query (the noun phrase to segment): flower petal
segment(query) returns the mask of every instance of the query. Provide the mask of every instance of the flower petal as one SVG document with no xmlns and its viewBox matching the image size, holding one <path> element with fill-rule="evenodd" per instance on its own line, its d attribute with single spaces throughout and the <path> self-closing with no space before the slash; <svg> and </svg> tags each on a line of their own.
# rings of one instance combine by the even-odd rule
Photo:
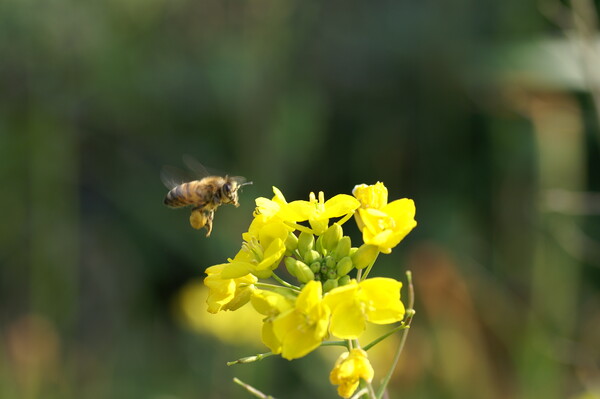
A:
<svg viewBox="0 0 600 399">
<path fill-rule="evenodd" d="M 355 198 L 349 195 L 344 194 L 340 194 L 331 198 L 325 202 L 325 209 L 322 215 L 323 217 L 330 218 L 342 216 L 352 212 L 360 207 L 360 202 Z"/>
</svg>

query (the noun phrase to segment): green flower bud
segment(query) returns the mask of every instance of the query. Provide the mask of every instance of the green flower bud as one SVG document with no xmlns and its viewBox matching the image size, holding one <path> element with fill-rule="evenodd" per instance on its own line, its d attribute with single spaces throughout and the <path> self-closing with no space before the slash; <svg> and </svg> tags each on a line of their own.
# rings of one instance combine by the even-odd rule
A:
<svg viewBox="0 0 600 399">
<path fill-rule="evenodd" d="M 296 261 L 297 273 L 296 278 L 302 283 L 307 283 L 315 279 L 315 275 L 309 267 L 304 263 L 300 261 Z"/>
<path fill-rule="evenodd" d="M 319 262 L 315 262 L 311 263 L 309 267 L 310 267 L 311 271 L 316 274 L 320 272 L 321 268 L 321 263 Z"/>
<path fill-rule="evenodd" d="M 315 242 L 315 240 L 314 235 L 305 232 L 301 232 L 298 237 L 298 243 L 297 245 L 300 255 L 304 258 L 307 251 L 309 251 L 313 249 Z"/>
<path fill-rule="evenodd" d="M 343 235 L 343 231 L 340 225 L 335 223 L 328 228 L 322 236 L 323 238 L 322 244 L 323 248 L 330 252 L 334 250 L 338 244 Z"/>
<path fill-rule="evenodd" d="M 338 280 L 338 286 L 343 286 L 349 284 L 351 280 L 350 276 L 346 275 L 341 277 Z"/>
<path fill-rule="evenodd" d="M 358 249 L 357 247 L 352 247 L 351 249 L 350 247 L 349 256 L 353 256 L 354 254 Z"/>
<path fill-rule="evenodd" d="M 287 237 L 285 241 L 286 252 L 291 253 L 289 254 L 293 253 L 296 249 L 298 245 L 298 239 L 296 235 L 291 232 L 289 232 Z"/>
<path fill-rule="evenodd" d="M 303 259 L 306 264 L 310 264 L 314 262 L 319 261 L 321 258 L 321 254 L 315 250 L 311 250 L 306 252 L 303 258 Z"/>
<path fill-rule="evenodd" d="M 334 279 L 327 279 L 323 284 L 323 290 L 324 292 L 328 292 L 334 288 L 336 288 L 338 285 L 338 280 Z"/>
<path fill-rule="evenodd" d="M 284 263 L 287 270 L 292 276 L 297 277 L 297 268 L 296 264 L 297 260 L 295 258 L 291 257 L 287 257 L 284 259 Z"/>
<path fill-rule="evenodd" d="M 350 257 L 346 256 L 339 261 L 336 266 L 337 276 L 337 277 L 341 277 L 347 275 L 354 267 L 354 266 Z"/>
<path fill-rule="evenodd" d="M 338 243 L 335 249 L 332 254 L 335 258 L 337 260 L 339 260 L 349 255 L 351 247 L 351 240 L 349 236 L 343 236 Z"/>
<path fill-rule="evenodd" d="M 379 252 L 378 247 L 373 245 L 364 244 L 351 256 L 352 262 L 357 269 L 362 269 L 366 267 L 375 261 Z"/>
<path fill-rule="evenodd" d="M 323 236 L 319 236 L 316 241 L 316 245 L 315 246 L 317 251 L 323 255 L 323 256 L 327 255 L 328 251 L 323 247 Z"/>
<path fill-rule="evenodd" d="M 327 268 L 327 269 L 331 270 L 335 269 L 336 264 L 336 260 L 332 257 L 331 256 L 327 256 L 326 258 L 325 256 L 325 265 Z"/>
<path fill-rule="evenodd" d="M 337 282 L 337 274 L 336 270 L 329 270 L 327 273 L 327 278 L 330 279 L 336 279 Z"/>
</svg>

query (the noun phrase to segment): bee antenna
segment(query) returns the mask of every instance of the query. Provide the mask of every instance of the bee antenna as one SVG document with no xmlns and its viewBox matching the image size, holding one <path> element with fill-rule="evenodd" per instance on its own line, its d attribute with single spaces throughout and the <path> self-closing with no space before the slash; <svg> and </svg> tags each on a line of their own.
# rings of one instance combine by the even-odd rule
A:
<svg viewBox="0 0 600 399">
<path fill-rule="evenodd" d="M 251 181 L 249 182 L 245 182 L 239 185 L 239 187 L 241 187 L 247 185 L 251 185 L 254 183 Z"/>
</svg>

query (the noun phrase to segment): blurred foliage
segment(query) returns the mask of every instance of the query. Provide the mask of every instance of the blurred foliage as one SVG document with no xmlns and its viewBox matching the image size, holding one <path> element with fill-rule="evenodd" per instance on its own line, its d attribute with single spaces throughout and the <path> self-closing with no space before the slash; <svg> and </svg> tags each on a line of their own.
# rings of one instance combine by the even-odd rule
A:
<svg viewBox="0 0 600 399">
<path fill-rule="evenodd" d="M 542 15 L 535 2 L 508 1 L 418 2 L 328 2 L 277 0 L 107 0 L 102 2 L 7 0 L 0 3 L 0 146 L 3 222 L 0 227 L 0 398 L 140 398 L 163 399 L 248 397 L 230 381 L 235 376 L 279 398 L 334 397 L 335 389 L 326 382 L 333 360 L 313 355 L 294 363 L 271 357 L 251 366 L 226 367 L 225 362 L 255 353 L 258 347 L 221 343 L 219 335 L 187 329 L 178 323 L 180 291 L 208 267 L 235 253 L 250 220 L 255 196 L 270 196 L 272 184 L 282 188 L 290 199 L 307 199 L 309 192 L 349 193 L 355 184 L 384 181 L 392 198 L 415 198 L 419 226 L 396 251 L 380 260 L 386 274 L 401 278 L 406 267 L 412 268 L 417 290 L 417 314 L 404 356 L 391 384 L 392 397 L 469 398 L 532 397 L 597 397 L 600 381 L 600 264 L 599 243 L 600 138 L 593 100 L 585 87 L 531 84 L 538 71 L 514 57 L 543 50 L 534 40 L 563 33 Z M 189 228 L 187 211 L 170 211 L 161 204 L 166 191 L 158 177 L 163 164 L 180 166 L 182 154 L 190 154 L 208 166 L 255 181 L 242 192 L 240 208 L 224 207 L 218 211 L 211 239 Z M 516 53 L 498 51 L 526 42 Z"/>
</svg>

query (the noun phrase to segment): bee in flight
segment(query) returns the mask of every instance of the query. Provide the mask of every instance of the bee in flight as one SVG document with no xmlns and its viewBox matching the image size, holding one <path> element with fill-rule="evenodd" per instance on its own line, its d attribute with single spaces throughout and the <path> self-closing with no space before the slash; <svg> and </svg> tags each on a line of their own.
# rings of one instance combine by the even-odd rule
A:
<svg viewBox="0 0 600 399">
<path fill-rule="evenodd" d="M 177 208 L 189 206 L 193 206 L 190 218 L 190 223 L 193 228 L 197 229 L 206 228 L 207 232 L 206 237 L 210 237 L 215 212 L 220 205 L 225 204 L 232 204 L 237 208 L 239 205 L 238 198 L 240 188 L 246 185 L 252 184 L 252 182 L 247 182 L 245 178 L 238 176 L 231 177 L 227 176 L 223 177 L 219 176 L 207 176 L 199 180 L 194 180 L 181 183 L 175 183 L 173 179 L 163 170 L 161 177 L 166 186 L 170 189 L 164 200 L 164 204 L 172 208 Z M 205 169 L 200 166 L 203 171 Z"/>
</svg>

